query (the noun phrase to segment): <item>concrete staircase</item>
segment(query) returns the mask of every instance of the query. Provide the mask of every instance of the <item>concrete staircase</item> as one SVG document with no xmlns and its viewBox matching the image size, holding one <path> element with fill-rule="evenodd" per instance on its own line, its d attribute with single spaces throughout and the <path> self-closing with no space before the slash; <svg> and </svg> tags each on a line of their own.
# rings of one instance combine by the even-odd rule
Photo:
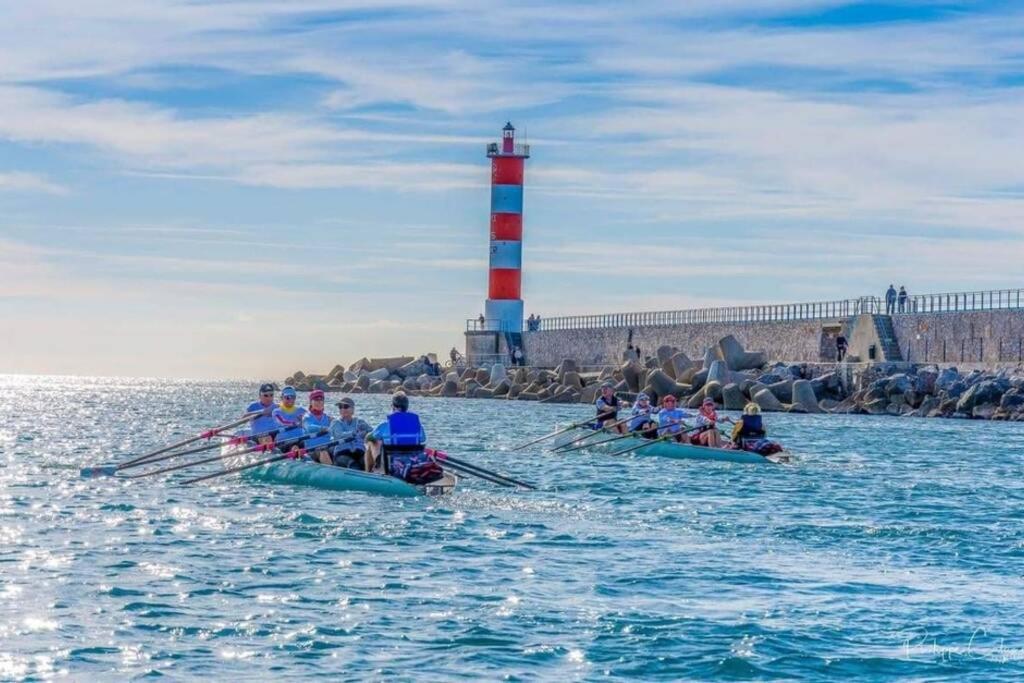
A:
<svg viewBox="0 0 1024 683">
<path fill-rule="evenodd" d="M 891 315 L 873 315 L 872 318 L 876 331 L 881 344 L 881 360 L 893 362 L 897 362 L 903 360 L 900 348 L 892 322 Z"/>
<path fill-rule="evenodd" d="M 514 348 L 523 348 L 522 332 L 512 332 L 506 331 L 504 334 L 509 356 L 509 360 L 510 364 L 514 364 L 514 359 L 512 355 Z"/>
</svg>

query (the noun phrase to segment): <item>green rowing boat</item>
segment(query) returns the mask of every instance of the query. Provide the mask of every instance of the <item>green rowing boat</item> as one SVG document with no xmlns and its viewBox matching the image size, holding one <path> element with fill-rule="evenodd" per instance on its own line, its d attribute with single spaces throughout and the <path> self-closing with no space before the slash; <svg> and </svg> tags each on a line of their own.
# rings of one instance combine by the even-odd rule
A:
<svg viewBox="0 0 1024 683">
<path fill-rule="evenodd" d="M 307 486 L 336 491 L 350 491 L 389 496 L 408 497 L 427 495 L 440 495 L 450 493 L 457 485 L 457 477 L 448 471 L 441 480 L 425 485 L 416 486 L 391 476 L 332 466 L 306 461 L 283 460 L 243 472 L 243 476 L 252 481 L 299 486 Z"/>
<path fill-rule="evenodd" d="M 639 436 L 631 436 L 604 443 L 602 442 L 617 435 L 611 434 L 603 437 L 595 436 L 592 429 L 578 429 L 566 433 L 555 439 L 555 448 L 567 447 L 577 443 L 581 446 L 588 444 L 587 450 L 609 453 L 639 447 L 628 454 L 643 457 L 650 456 L 686 460 L 706 460 L 750 464 L 776 464 L 789 462 L 790 458 L 787 454 L 781 453 L 765 456 L 755 453 L 741 450 L 705 447 L 667 441 L 652 442 Z M 649 445 L 643 446 L 646 441 Z"/>
</svg>

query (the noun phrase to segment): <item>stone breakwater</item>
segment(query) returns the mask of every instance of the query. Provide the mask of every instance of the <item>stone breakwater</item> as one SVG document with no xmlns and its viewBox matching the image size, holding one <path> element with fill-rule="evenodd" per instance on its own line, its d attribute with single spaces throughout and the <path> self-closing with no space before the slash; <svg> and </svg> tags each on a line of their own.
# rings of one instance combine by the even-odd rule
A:
<svg viewBox="0 0 1024 683">
<path fill-rule="evenodd" d="M 642 391 L 656 402 L 670 393 L 694 409 L 708 396 L 725 410 L 740 410 L 751 400 L 767 412 L 832 413 L 930 417 L 951 417 L 1024 421 L 1024 369 L 999 373 L 975 371 L 963 375 L 954 368 L 900 364 L 857 365 L 839 364 L 826 365 L 769 363 L 763 352 L 748 352 L 731 334 L 706 349 L 701 359 L 692 359 L 674 347 L 663 344 L 653 356 L 641 360 L 625 354 L 622 363 L 585 371 L 574 361 L 567 359 L 552 369 L 506 367 L 499 363 L 488 368 L 459 366 L 441 373 L 425 357 L 363 358 L 347 368 L 339 365 L 326 375 L 296 373 L 284 381 L 303 391 L 318 389 L 351 394 L 404 392 L 411 396 L 436 396 L 566 403 L 594 403 L 602 383 L 611 380 L 619 397 L 631 402 Z"/>
</svg>

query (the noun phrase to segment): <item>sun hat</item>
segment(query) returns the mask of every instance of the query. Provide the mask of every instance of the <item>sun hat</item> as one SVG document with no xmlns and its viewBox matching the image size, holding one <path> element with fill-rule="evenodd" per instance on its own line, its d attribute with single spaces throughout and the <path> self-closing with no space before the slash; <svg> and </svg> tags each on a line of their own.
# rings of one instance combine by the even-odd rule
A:
<svg viewBox="0 0 1024 683">
<path fill-rule="evenodd" d="M 743 413 L 746 415 L 759 415 L 761 412 L 760 406 L 757 403 L 751 402 L 744 407 Z"/>
<path fill-rule="evenodd" d="M 355 407 L 354 400 L 348 397 L 345 397 L 336 404 L 338 408 L 348 407 L 353 408 Z"/>
</svg>

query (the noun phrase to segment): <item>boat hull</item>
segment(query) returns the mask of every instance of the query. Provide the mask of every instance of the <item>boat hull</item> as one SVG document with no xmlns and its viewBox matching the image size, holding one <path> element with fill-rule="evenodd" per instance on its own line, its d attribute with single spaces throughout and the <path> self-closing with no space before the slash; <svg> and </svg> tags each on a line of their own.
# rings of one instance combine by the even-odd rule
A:
<svg viewBox="0 0 1024 683">
<path fill-rule="evenodd" d="M 569 446 L 578 442 L 578 445 L 592 444 L 587 450 L 608 453 L 612 453 L 649 444 L 627 454 L 639 457 L 659 457 L 682 460 L 706 460 L 747 464 L 776 464 L 788 461 L 788 456 L 783 453 L 768 456 L 764 456 L 747 451 L 727 449 L 719 449 L 665 441 L 653 443 L 639 436 L 632 436 L 605 443 L 601 442 L 615 435 L 593 436 L 593 430 L 582 429 L 564 434 L 555 440 L 555 447 Z M 586 436 L 591 437 L 581 441 Z"/>
<path fill-rule="evenodd" d="M 367 472 L 317 463 L 307 460 L 282 460 L 243 471 L 240 476 L 249 481 L 280 485 L 303 486 L 336 491 L 349 491 L 397 497 L 435 496 L 452 492 L 457 485 L 458 479 L 452 472 L 445 471 L 443 478 L 430 484 L 417 486 L 388 475 Z M 253 456 L 241 456 L 228 462 L 227 466 L 243 465 Z M 223 447 L 221 453 L 230 453 L 233 447 Z"/>
</svg>

